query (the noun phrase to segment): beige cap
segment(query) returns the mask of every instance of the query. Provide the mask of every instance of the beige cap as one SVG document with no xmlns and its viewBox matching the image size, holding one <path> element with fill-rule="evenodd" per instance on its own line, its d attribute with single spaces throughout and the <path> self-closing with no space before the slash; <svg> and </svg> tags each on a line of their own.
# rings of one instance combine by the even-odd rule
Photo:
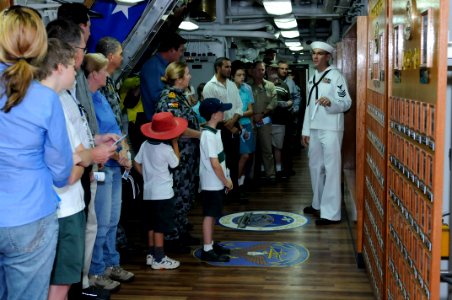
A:
<svg viewBox="0 0 452 300">
<path fill-rule="evenodd" d="M 321 49 L 331 54 L 331 52 L 332 54 L 335 50 L 336 49 L 329 44 L 324 42 L 319 41 L 315 41 L 310 44 L 311 49 Z"/>
</svg>

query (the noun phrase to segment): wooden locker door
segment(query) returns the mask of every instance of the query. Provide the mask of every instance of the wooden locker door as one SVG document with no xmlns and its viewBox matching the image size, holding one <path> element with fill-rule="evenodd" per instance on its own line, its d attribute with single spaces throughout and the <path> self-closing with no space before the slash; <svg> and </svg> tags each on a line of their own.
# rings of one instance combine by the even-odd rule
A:
<svg viewBox="0 0 452 300">
<path fill-rule="evenodd" d="M 386 279 L 387 251 L 386 238 L 387 226 L 386 190 L 387 178 L 386 173 L 387 157 L 387 84 L 387 31 L 386 27 L 387 21 L 387 1 L 382 0 L 369 1 L 369 14 L 367 28 L 367 74 L 365 116 L 365 126 L 364 181 L 363 230 L 363 257 L 368 269 L 375 295 L 377 299 L 386 299 Z M 392 263 L 396 265 L 397 261 Z"/>
<path fill-rule="evenodd" d="M 388 298 L 397 299 L 439 299 L 440 257 L 442 198 L 442 179 L 443 169 L 445 106 L 447 59 L 446 55 L 447 39 L 448 1 L 436 0 L 393 0 L 391 7 L 389 25 L 390 37 L 388 61 L 389 83 L 388 99 L 389 111 L 389 160 L 388 173 L 399 178 L 397 182 L 388 182 L 390 214 L 388 220 L 390 231 L 387 239 L 388 249 L 393 249 L 388 255 Z M 397 260 L 398 264 L 391 264 Z M 400 189 L 400 183 L 404 188 Z"/>
</svg>

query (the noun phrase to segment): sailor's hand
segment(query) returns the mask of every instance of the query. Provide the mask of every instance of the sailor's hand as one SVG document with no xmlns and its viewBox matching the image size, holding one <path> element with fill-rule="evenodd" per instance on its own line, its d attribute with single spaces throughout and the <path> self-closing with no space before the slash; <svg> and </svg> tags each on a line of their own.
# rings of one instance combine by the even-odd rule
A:
<svg viewBox="0 0 452 300">
<path fill-rule="evenodd" d="M 310 138 L 309 136 L 302 136 L 302 138 L 301 142 L 303 146 L 308 147 Z"/>
<path fill-rule="evenodd" d="M 327 107 L 331 106 L 331 101 L 326 97 L 322 97 L 316 100 L 316 104 L 318 104 L 322 106 Z"/>
</svg>

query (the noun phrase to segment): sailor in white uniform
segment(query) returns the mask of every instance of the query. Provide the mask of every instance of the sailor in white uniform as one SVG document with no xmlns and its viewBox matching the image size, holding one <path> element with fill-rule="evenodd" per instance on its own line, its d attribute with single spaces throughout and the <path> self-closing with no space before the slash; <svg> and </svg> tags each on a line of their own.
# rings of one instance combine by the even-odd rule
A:
<svg viewBox="0 0 452 300">
<path fill-rule="evenodd" d="M 309 164 L 313 194 L 312 205 L 304 208 L 304 214 L 320 215 L 320 218 L 315 221 L 316 225 L 327 225 L 339 223 L 341 219 L 341 146 L 344 128 L 344 112 L 351 107 L 351 99 L 347 87 L 346 80 L 337 68 L 330 66 L 329 61 L 334 50 L 332 46 L 323 42 L 311 42 L 313 64 L 316 69 L 313 76 L 309 79 L 307 103 L 302 132 L 302 143 L 308 147 Z"/>
</svg>

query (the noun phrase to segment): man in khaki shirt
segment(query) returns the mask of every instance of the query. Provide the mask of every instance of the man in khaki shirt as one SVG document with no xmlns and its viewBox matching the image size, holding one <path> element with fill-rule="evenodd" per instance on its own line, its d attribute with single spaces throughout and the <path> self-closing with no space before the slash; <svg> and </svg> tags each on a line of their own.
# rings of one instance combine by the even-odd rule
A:
<svg viewBox="0 0 452 300">
<path fill-rule="evenodd" d="M 265 71 L 265 63 L 258 61 L 254 63 L 253 74 L 253 81 L 249 84 L 251 85 L 255 102 L 253 105 L 254 118 L 257 134 L 257 145 L 258 153 L 260 150 L 261 156 L 261 160 L 264 166 L 265 174 L 266 178 L 271 181 L 275 181 L 275 172 L 274 159 L 272 151 L 272 127 L 270 114 L 277 105 L 277 95 L 275 85 L 271 82 L 264 79 Z"/>
</svg>

